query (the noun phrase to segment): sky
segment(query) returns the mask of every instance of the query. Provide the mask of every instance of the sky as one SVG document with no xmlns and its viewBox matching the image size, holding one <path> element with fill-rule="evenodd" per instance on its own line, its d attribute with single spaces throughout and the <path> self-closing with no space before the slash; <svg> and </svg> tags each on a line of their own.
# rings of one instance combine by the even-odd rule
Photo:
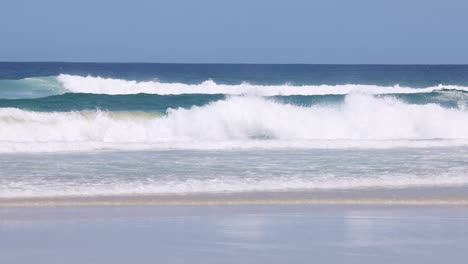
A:
<svg viewBox="0 0 468 264">
<path fill-rule="evenodd" d="M 62 61 L 85 62 L 157 62 L 180 63 L 253 63 L 374 64 L 468 64 L 468 1 L 464 0 L 256 0 L 43 0 L 0 0 L 0 61 Z"/>
</svg>

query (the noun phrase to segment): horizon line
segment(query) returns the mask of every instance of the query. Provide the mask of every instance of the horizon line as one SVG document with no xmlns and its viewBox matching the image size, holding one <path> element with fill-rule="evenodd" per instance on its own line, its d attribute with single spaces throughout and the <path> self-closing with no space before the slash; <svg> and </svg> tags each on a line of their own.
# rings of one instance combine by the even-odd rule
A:
<svg viewBox="0 0 468 264">
<path fill-rule="evenodd" d="M 100 62 L 96 61 L 6 61 L 0 60 L 0 63 L 59 63 L 82 64 L 164 64 L 187 65 L 332 65 L 359 65 L 392 66 L 454 66 L 468 66 L 468 63 L 263 63 L 241 62 L 138 62 L 134 61 L 130 62 L 116 62 L 104 61 Z"/>
</svg>

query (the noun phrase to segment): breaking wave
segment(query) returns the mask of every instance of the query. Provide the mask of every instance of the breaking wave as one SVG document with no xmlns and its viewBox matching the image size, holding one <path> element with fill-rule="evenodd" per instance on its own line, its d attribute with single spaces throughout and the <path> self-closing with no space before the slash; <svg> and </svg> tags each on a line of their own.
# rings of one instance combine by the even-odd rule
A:
<svg viewBox="0 0 468 264">
<path fill-rule="evenodd" d="M 113 94 L 134 94 L 141 93 L 167 95 L 172 94 L 218 94 L 239 95 L 244 94 L 264 96 L 291 95 L 318 95 L 358 93 L 381 94 L 426 93 L 446 89 L 468 91 L 468 87 L 449 85 L 440 85 L 432 87 L 422 88 L 415 88 L 395 86 L 385 86 L 354 84 L 332 85 L 306 85 L 298 86 L 285 84 L 283 85 L 257 85 L 245 83 L 234 85 L 222 84 L 218 84 L 210 80 L 205 81 L 199 84 L 169 83 L 163 83 L 156 81 L 139 81 L 86 76 L 88 77 L 62 74 L 56 78 L 63 86 L 66 91 L 76 93 Z"/>
<path fill-rule="evenodd" d="M 128 111 L 111 112 L 99 110 L 68 112 L 35 112 L 12 108 L 0 108 L 0 152 L 27 151 L 61 151 L 111 149 L 221 149 L 261 147 L 302 148 L 362 147 L 366 148 L 421 146 L 446 146 L 464 144 L 468 141 L 468 112 L 464 109 L 448 109 L 436 104 L 413 105 L 393 98 L 377 98 L 371 95 L 359 94 L 346 95 L 343 103 L 334 105 L 323 105 L 301 106 L 283 103 L 267 98 L 247 96 L 234 96 L 205 105 L 188 108 L 169 109 L 163 113 Z"/>
<path fill-rule="evenodd" d="M 90 94 L 124 95 L 139 94 L 168 95 L 198 94 L 213 95 L 217 94 L 232 95 L 282 96 L 303 95 L 307 96 L 322 95 L 344 95 L 354 93 L 379 94 L 424 94 L 448 90 L 464 92 L 468 92 L 468 87 L 462 86 L 441 84 L 424 88 L 403 87 L 398 85 L 390 86 L 385 86 L 361 84 L 319 85 L 294 85 L 290 84 L 274 85 L 251 84 L 246 82 L 238 84 L 222 84 L 209 80 L 197 84 L 175 83 L 167 83 L 156 81 L 142 81 L 85 76 L 61 74 L 57 76 L 24 78 L 17 80 L 0 80 L 0 98 L 7 99 L 38 98 L 69 93 Z"/>
</svg>

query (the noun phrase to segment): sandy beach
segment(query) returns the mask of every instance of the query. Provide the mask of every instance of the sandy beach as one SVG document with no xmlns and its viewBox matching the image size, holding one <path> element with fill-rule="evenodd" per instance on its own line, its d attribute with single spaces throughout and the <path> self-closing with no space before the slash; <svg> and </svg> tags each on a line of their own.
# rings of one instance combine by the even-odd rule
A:
<svg viewBox="0 0 468 264">
<path fill-rule="evenodd" d="M 467 255 L 466 247 L 468 240 L 468 206 L 363 205 L 198 205 L 194 206 L 117 206 L 5 207 L 0 208 L 0 263 L 211 263 L 312 263 L 442 263 L 465 263 Z"/>
</svg>

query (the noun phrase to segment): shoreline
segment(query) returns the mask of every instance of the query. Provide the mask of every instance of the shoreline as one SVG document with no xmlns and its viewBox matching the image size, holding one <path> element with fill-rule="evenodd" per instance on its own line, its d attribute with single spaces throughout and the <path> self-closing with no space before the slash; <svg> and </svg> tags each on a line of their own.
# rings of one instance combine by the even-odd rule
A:
<svg viewBox="0 0 468 264">
<path fill-rule="evenodd" d="M 427 206 L 436 205 L 459 206 L 468 206 L 468 186 L 459 186 L 457 187 L 427 187 L 392 189 L 384 189 L 378 188 L 370 189 L 336 190 L 295 191 L 273 192 L 250 192 L 228 193 L 182 194 L 158 195 L 149 195 L 79 196 L 34 197 L 0 198 L 0 208 L 7 207 L 56 207 L 79 206 L 176 206 L 191 205 L 195 206 L 208 205 L 418 205 Z"/>
</svg>

